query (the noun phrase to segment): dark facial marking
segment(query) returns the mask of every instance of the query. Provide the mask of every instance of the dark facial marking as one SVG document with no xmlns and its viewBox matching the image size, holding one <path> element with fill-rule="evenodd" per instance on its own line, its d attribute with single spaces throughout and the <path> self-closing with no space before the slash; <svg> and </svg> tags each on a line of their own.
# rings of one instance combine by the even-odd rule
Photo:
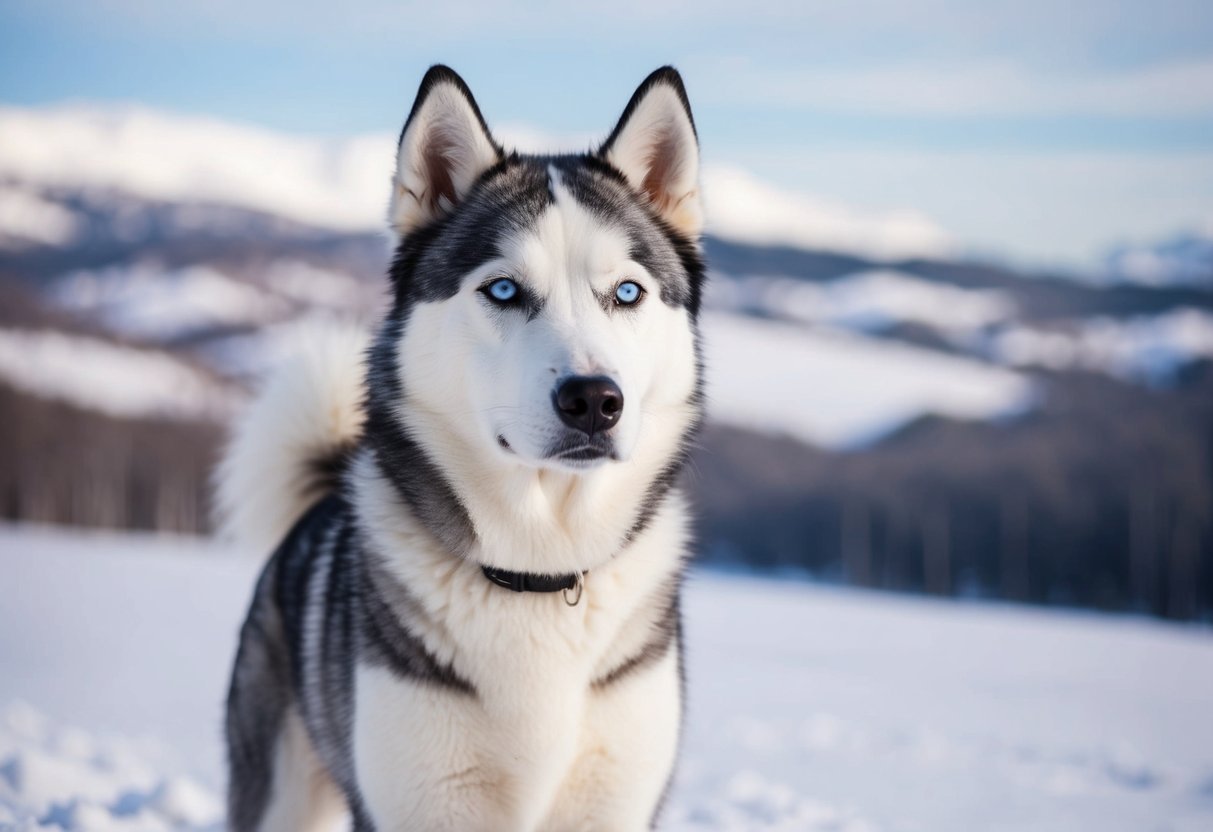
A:
<svg viewBox="0 0 1213 832">
<path fill-rule="evenodd" d="M 696 244 L 675 231 L 655 214 L 617 171 L 596 157 L 588 156 L 552 157 L 550 163 L 558 169 L 563 184 L 570 194 L 599 220 L 621 230 L 630 242 L 630 257 L 639 263 L 659 282 L 661 300 L 668 305 L 687 308 L 693 316 L 698 313 L 699 297 L 704 277 L 704 267 Z"/>
<path fill-rule="evenodd" d="M 468 274 L 501 255 L 500 242 L 505 236 L 531 227 L 552 201 L 545 169 L 513 154 L 486 172 L 452 213 L 408 235 L 398 247 L 391 269 L 397 307 L 406 309 L 419 302 L 436 301 L 453 297 L 459 290 Z"/>
<path fill-rule="evenodd" d="M 458 556 L 465 555 L 475 541 L 474 529 L 465 508 L 441 470 L 427 455 L 419 442 L 406 429 L 397 415 L 405 397 L 399 377 L 398 346 L 408 310 L 398 306 L 383 325 L 379 336 L 371 348 L 368 362 L 366 439 L 378 466 L 416 517 L 447 550 Z"/>
</svg>

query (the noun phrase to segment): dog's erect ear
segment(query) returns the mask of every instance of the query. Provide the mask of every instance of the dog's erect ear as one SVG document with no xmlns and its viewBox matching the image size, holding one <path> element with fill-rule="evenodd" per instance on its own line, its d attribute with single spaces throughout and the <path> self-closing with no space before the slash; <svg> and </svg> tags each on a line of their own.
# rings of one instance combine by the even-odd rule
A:
<svg viewBox="0 0 1213 832">
<path fill-rule="evenodd" d="M 423 79 L 415 102 L 400 136 L 388 223 L 402 236 L 452 210 L 466 194 L 482 173 L 501 159 L 501 150 L 492 137 L 466 84 L 452 69 L 439 65 L 430 68 Z"/>
<path fill-rule="evenodd" d="M 699 155 L 697 137 L 686 93 L 679 72 L 668 66 L 654 71 L 639 87 L 628 104 L 619 122 L 599 151 L 599 155 L 622 173 L 631 185 L 646 196 L 659 215 L 675 229 L 694 239 L 702 229 L 703 221 L 699 187 Z"/>
</svg>

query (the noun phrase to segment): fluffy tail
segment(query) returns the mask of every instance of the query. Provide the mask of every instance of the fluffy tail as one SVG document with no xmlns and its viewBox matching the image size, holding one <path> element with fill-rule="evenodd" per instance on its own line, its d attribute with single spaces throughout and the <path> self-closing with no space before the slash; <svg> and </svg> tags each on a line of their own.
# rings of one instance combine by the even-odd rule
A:
<svg viewBox="0 0 1213 832">
<path fill-rule="evenodd" d="M 235 540 L 240 547 L 260 554 L 272 551 L 302 514 L 317 500 L 336 487 L 344 459 L 362 433 L 364 362 L 368 339 L 364 330 L 328 328 L 308 332 L 297 355 L 274 373 L 234 427 L 232 438 L 217 469 L 215 480 L 216 522 L 221 535 Z"/>
</svg>

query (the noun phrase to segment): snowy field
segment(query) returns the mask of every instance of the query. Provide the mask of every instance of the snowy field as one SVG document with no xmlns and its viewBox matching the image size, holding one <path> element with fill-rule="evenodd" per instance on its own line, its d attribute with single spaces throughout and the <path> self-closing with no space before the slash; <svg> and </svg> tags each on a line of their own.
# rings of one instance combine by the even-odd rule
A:
<svg viewBox="0 0 1213 832">
<path fill-rule="evenodd" d="M 674 830 L 1199 830 L 1213 829 L 1213 634 L 1144 620 L 913 599 L 700 572 L 690 578 L 686 607 L 690 707 L 680 775 L 662 828 Z M 148 830 L 221 828 L 221 706 L 234 639 L 256 566 L 194 540 L 0 528 L 0 829 Z"/>
</svg>

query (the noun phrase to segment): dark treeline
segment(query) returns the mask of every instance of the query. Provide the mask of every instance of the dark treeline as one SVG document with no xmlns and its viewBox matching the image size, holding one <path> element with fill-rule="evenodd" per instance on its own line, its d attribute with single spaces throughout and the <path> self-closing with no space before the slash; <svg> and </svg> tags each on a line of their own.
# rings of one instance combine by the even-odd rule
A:
<svg viewBox="0 0 1213 832">
<path fill-rule="evenodd" d="M 872 449 L 845 454 L 823 453 L 793 442 L 718 427 L 709 430 L 695 459 L 695 487 L 700 503 L 702 550 L 706 559 L 767 568 L 804 570 L 823 578 L 886 589 L 1137 611 L 1178 619 L 1213 617 L 1213 373 L 1206 364 L 1177 389 L 1144 392 L 1105 378 L 1086 375 L 1047 380 L 1041 409 L 1011 424 L 997 425 L 925 420 Z"/>
<path fill-rule="evenodd" d="M 9 520 L 115 528 L 197 533 L 208 531 L 207 481 L 222 436 L 218 427 L 207 423 L 113 418 L 58 402 L 31 397 L 0 384 L 0 515 Z"/>
</svg>

